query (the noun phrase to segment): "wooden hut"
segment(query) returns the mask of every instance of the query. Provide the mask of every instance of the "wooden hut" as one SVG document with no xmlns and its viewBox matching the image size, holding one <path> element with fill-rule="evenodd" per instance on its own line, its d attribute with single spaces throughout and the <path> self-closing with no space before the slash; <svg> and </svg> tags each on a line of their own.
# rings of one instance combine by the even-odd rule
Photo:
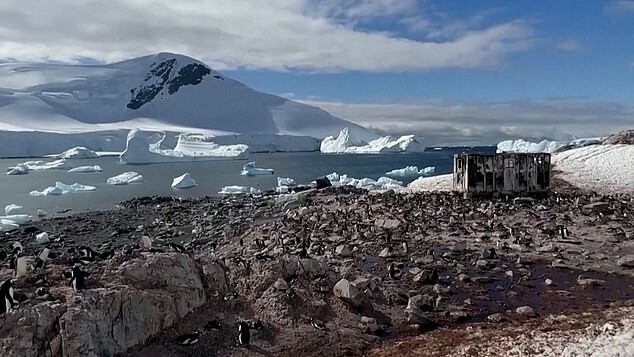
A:
<svg viewBox="0 0 634 357">
<path fill-rule="evenodd" d="M 465 153 L 454 155 L 454 163 L 453 180 L 454 190 L 464 193 L 465 197 L 529 196 L 539 196 L 548 195 L 550 187 L 550 153 L 499 153 L 481 154 Z"/>
</svg>

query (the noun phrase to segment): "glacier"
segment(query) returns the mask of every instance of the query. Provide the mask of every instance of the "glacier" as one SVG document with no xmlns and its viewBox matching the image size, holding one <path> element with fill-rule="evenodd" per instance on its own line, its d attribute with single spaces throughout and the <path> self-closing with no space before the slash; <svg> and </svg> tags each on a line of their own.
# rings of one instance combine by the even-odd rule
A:
<svg viewBox="0 0 634 357">
<path fill-rule="evenodd" d="M 336 117 L 321 109 L 277 96 L 259 92 L 214 70 L 198 60 L 182 55 L 164 52 L 105 65 L 83 65 L 28 63 L 0 63 L 0 157 L 41 157 L 65 151 L 69 148 L 82 147 L 94 152 L 124 152 L 129 130 L 181 133 L 198 133 L 217 138 L 216 145 L 244 144 L 252 147 L 253 152 L 268 151 L 311 151 L 319 149 L 319 141 L 328 135 L 334 135 L 346 127 L 366 143 L 379 136 L 356 124 Z M 82 154 L 70 152 L 70 156 Z"/>
<path fill-rule="evenodd" d="M 391 153 L 414 152 L 423 152 L 426 148 L 412 135 L 406 135 L 396 138 L 389 136 L 380 137 L 369 141 L 366 141 L 351 134 L 349 128 L 343 128 L 337 137 L 329 136 L 323 139 L 320 145 L 320 149 L 321 153 L 336 154 L 368 154 Z"/>
</svg>

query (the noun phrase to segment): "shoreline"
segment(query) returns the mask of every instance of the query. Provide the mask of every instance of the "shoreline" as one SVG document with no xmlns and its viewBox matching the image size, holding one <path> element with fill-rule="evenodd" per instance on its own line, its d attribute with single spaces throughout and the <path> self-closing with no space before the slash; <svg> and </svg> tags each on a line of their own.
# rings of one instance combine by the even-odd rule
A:
<svg viewBox="0 0 634 357">
<path fill-rule="evenodd" d="M 134 322 L 103 311 L 98 302 L 113 294 L 123 303 L 133 292 L 164 305 L 162 289 L 167 289 L 180 312 L 175 316 L 155 311 L 143 318 L 149 321 L 172 321 L 149 328 L 150 336 L 137 332 L 139 340 L 120 351 L 124 343 L 110 334 L 78 337 L 67 322 L 65 331 L 54 318 L 46 340 L 63 339 L 66 352 L 90 342 L 90 352 L 109 346 L 111 354 L 128 352 L 128 356 L 217 354 L 226 355 L 336 355 L 348 347 L 352 356 L 373 351 L 383 341 L 395 341 L 422 333 L 411 328 L 412 311 L 419 326 L 459 329 L 480 323 L 498 312 L 508 321 L 523 321 L 530 317 L 514 312 L 517 307 L 529 305 L 539 317 L 570 312 L 570 298 L 581 311 L 613 301 L 634 300 L 634 270 L 616 264 L 620 255 L 633 248 L 627 245 L 634 231 L 632 225 L 617 217 L 616 212 L 634 213 L 634 203 L 618 197 L 586 196 L 574 191 L 552 196 L 562 198 L 559 204 L 540 199 L 525 207 L 506 202 L 464 200 L 450 193 L 367 194 L 355 188 L 331 188 L 301 195 L 301 200 L 274 205 L 270 199 L 249 198 L 178 200 L 170 198 L 137 198 L 122 203 L 123 209 L 85 213 L 37 222 L 3 238 L 3 246 L 20 239 L 28 256 L 34 256 L 44 247 L 34 243 L 34 227 L 48 233 L 52 241 L 46 246 L 56 253 L 44 270 L 36 270 L 16 287 L 16 293 L 25 300 L 11 314 L 24 314 L 33 309 L 62 303 L 67 310 L 57 319 L 86 323 L 81 317 L 84 309 L 100 315 L 104 324 L 127 325 Z M 101 253 L 113 249 L 114 256 L 81 267 L 91 272 L 90 288 L 75 295 L 59 275 L 71 266 L 78 247 L 85 245 Z M 237 348 L 232 344 L 238 319 L 261 320 L 265 328 L 253 331 L 254 349 Z M 222 320 L 227 328 L 206 333 L 197 346 L 183 347 L 173 344 L 174 337 L 200 328 L 210 319 Z M 566 223 L 573 235 L 572 240 L 549 238 L 543 231 L 549 220 Z M 580 208 L 596 200 L 608 200 L 613 207 L 601 218 Z M 332 287 L 344 277 L 352 284 L 353 296 L 335 297 Z M 173 276 L 172 266 L 181 266 L 180 276 L 193 284 L 189 293 L 178 287 L 179 283 L 160 276 Z M 156 251 L 146 253 L 136 247 L 142 235 L 150 236 Z M 51 294 L 44 302 L 32 295 L 37 286 L 46 286 Z M 581 287 L 577 275 L 605 282 L 593 287 Z M 435 266 L 439 271 L 438 280 L 430 284 L 424 272 Z M 613 286 L 629 286 L 626 296 L 615 296 L 609 292 Z M 310 317 L 324 321 L 328 330 L 316 330 L 310 324 Z M 393 262 L 401 275 L 390 279 L 385 268 Z M 169 241 L 184 245 L 188 253 L 178 253 L 168 246 Z M 544 287 L 544 274 L 548 275 L 557 288 Z M 484 255 L 490 247 L 496 247 L 498 258 Z M 515 227 L 517 238 L 508 237 L 506 226 Z M 509 307 L 495 308 L 497 298 Z M 167 271 L 156 276 L 154 265 Z M 439 299 L 431 308 L 423 301 Z M 594 236 L 611 237 L 604 242 L 595 240 Z M 490 227 L 481 225 L 488 220 L 498 222 Z M 5 277 L 11 272 L 4 268 L 0 273 Z M 142 312 L 127 310 L 131 317 Z M 301 258 L 303 246 L 309 258 Z M 426 254 L 430 248 L 436 253 L 431 257 Z M 420 304 L 407 312 L 407 305 Z M 568 291 L 561 296 L 550 291 Z M 103 341 L 117 340 L 113 346 Z M 150 289 L 146 282 L 159 285 Z M 306 343 L 297 346 L 298 337 Z M 6 339 L 0 347 L 12 344 Z M 341 327 L 344 333 L 332 334 Z M 401 244 L 407 243 L 407 254 Z"/>
</svg>

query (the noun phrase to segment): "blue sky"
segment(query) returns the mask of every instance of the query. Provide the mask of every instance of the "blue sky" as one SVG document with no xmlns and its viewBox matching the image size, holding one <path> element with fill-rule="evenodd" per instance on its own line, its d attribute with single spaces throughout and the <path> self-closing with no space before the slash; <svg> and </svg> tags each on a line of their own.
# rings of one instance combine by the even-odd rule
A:
<svg viewBox="0 0 634 357">
<path fill-rule="evenodd" d="M 189 1 L 157 0 L 91 0 L 79 7 L 76 0 L 23 0 L 0 2 L 0 61 L 107 63 L 159 52 L 173 52 L 189 55 L 254 88 L 320 107 L 338 116 L 389 134 L 415 133 L 437 144 L 492 143 L 507 138 L 550 139 L 597 136 L 634 126 L 634 0 L 549 0 L 480 0 L 211 0 Z"/>
</svg>

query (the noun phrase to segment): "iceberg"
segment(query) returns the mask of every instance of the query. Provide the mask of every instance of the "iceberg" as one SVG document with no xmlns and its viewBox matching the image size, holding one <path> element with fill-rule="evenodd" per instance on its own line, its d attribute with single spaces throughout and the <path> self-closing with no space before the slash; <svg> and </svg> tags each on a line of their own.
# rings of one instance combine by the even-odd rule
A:
<svg viewBox="0 0 634 357">
<path fill-rule="evenodd" d="M 19 225 L 13 221 L 1 218 L 0 219 L 0 231 L 4 232 L 14 230 L 19 228 Z"/>
<path fill-rule="evenodd" d="M 413 135 L 405 135 L 398 138 L 394 138 L 390 136 L 381 137 L 367 142 L 351 137 L 348 128 L 343 128 L 337 138 L 330 136 L 323 139 L 320 146 L 321 153 L 354 154 L 370 154 L 391 153 L 414 152 L 423 152 L 425 148 Z"/>
<path fill-rule="evenodd" d="M 278 187 L 285 186 L 294 186 L 296 185 L 295 180 L 294 180 L 291 178 L 278 177 L 277 180 L 277 185 Z"/>
<path fill-rule="evenodd" d="M 506 152 L 513 153 L 554 153 L 587 146 L 601 144 L 603 140 L 598 137 L 596 138 L 587 138 L 577 139 L 567 142 L 552 141 L 544 140 L 538 143 L 531 142 L 520 139 L 503 141 L 497 144 L 497 152 L 502 153 Z"/>
<path fill-rule="evenodd" d="M 82 166 L 74 168 L 68 170 L 69 173 L 86 173 L 101 172 L 102 168 L 98 165 L 93 165 L 95 166 Z"/>
<path fill-rule="evenodd" d="M 396 190 L 403 189 L 403 182 L 387 177 L 381 177 L 376 180 L 369 178 L 356 179 L 356 178 L 349 177 L 345 174 L 339 174 L 334 172 L 325 176 L 330 180 L 333 187 L 351 186 L 354 187 L 364 189 L 371 191 L 376 190 Z"/>
<path fill-rule="evenodd" d="M 86 147 L 81 146 L 76 147 L 72 148 L 61 153 L 60 154 L 52 155 L 52 157 L 68 159 L 83 159 L 96 158 L 99 156 L 96 152 L 86 148 Z"/>
<path fill-rule="evenodd" d="M 139 164 L 169 162 L 206 161 L 215 160 L 242 159 L 246 157 L 248 146 L 241 144 L 222 146 L 211 141 L 211 137 L 193 134 L 183 134 L 179 135 L 178 141 L 174 149 L 161 149 L 161 143 L 165 136 L 157 141 L 152 140 L 155 134 L 135 129 L 129 132 L 125 151 L 120 156 L 121 163 L 128 164 Z"/>
<path fill-rule="evenodd" d="M 10 205 L 6 205 L 4 210 L 6 215 L 18 214 L 19 212 L 23 210 L 23 206 L 15 204 L 8 204 Z"/>
<path fill-rule="evenodd" d="M 423 176 L 428 176 L 433 175 L 435 171 L 435 167 L 426 167 L 420 170 L 419 170 L 417 166 L 408 166 L 402 169 L 395 169 L 384 174 L 389 177 L 407 178 L 411 178 Z"/>
<path fill-rule="evenodd" d="M 26 223 L 31 218 L 29 215 L 25 214 L 14 214 L 12 215 L 0 216 L 0 219 L 2 219 L 6 221 L 10 221 L 18 225 Z"/>
<path fill-rule="evenodd" d="M 7 173 L 5 174 L 10 175 L 22 175 L 27 174 L 29 173 L 29 169 L 26 165 L 22 164 L 17 164 L 17 165 L 13 167 L 9 167 Z"/>
<path fill-rule="evenodd" d="M 55 186 L 48 187 L 42 191 L 31 191 L 29 194 L 32 196 L 41 196 L 58 195 L 62 195 L 70 193 L 87 192 L 96 190 L 96 187 L 87 185 L 83 185 L 78 183 L 74 183 L 71 185 L 65 184 L 59 181 L 55 183 Z"/>
<path fill-rule="evenodd" d="M 239 195 L 243 194 L 260 195 L 262 194 L 262 192 L 259 188 L 242 186 L 224 186 L 218 193 L 221 195 Z"/>
<path fill-rule="evenodd" d="M 41 209 L 38 209 L 37 212 L 37 216 L 41 218 L 44 217 L 48 216 L 50 214 L 46 211 Z"/>
<path fill-rule="evenodd" d="M 106 183 L 110 185 L 123 185 L 135 183 L 141 183 L 143 180 L 143 175 L 133 171 L 129 171 L 116 176 L 106 179 Z"/>
<path fill-rule="evenodd" d="M 243 166 L 243 168 L 241 172 L 241 175 L 247 176 L 264 175 L 269 175 L 274 174 L 274 170 L 272 169 L 257 168 L 255 165 L 255 162 L 249 162 Z"/>
<path fill-rule="evenodd" d="M 171 186 L 173 188 L 181 189 L 185 189 L 197 186 L 197 182 L 192 178 L 189 172 L 186 173 L 173 179 Z"/>
</svg>

